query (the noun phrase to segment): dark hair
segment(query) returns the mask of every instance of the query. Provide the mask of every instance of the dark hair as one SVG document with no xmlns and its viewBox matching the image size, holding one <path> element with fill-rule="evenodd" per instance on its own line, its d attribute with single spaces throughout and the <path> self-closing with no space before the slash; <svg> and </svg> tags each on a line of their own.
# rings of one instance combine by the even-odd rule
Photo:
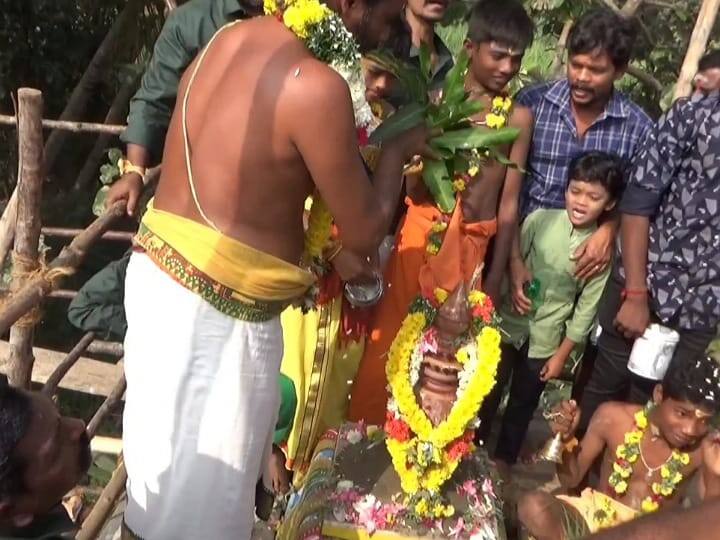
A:
<svg viewBox="0 0 720 540">
<path fill-rule="evenodd" d="M 662 381 L 663 396 L 679 401 L 686 401 L 700 407 L 706 408 L 714 414 L 720 413 L 720 364 L 706 353 L 691 357 L 682 357 L 675 355 Z"/>
<path fill-rule="evenodd" d="M 591 183 L 596 183 L 601 184 L 608 193 L 613 201 L 617 201 L 620 197 L 624 188 L 625 183 L 623 162 L 617 155 L 599 151 L 591 151 L 577 156 L 571 161 L 568 172 L 568 185 L 571 180 L 579 180 Z"/>
<path fill-rule="evenodd" d="M 31 405 L 29 397 L 18 389 L 0 383 L 0 501 L 24 491 L 24 465 L 13 456 L 17 445 L 25 434 L 31 421 Z"/>
<path fill-rule="evenodd" d="M 468 39 L 474 43 L 479 43 L 493 41 L 519 49 L 525 49 L 532 43 L 534 35 L 534 25 L 521 3 L 516 0 L 478 0 L 471 9 L 468 19 Z"/>
<path fill-rule="evenodd" d="M 606 52 L 611 59 L 615 67 L 619 69 L 625 68 L 629 63 L 634 45 L 636 36 L 635 26 L 632 20 L 614 13 L 608 9 L 598 8 L 588 11 L 574 24 L 568 37 L 568 50 L 569 56 L 580 54 L 587 54 L 599 49 Z"/>
<path fill-rule="evenodd" d="M 715 68 L 720 68 L 720 49 L 716 49 L 707 53 L 700 59 L 698 67 L 698 71 L 702 71 Z"/>
</svg>

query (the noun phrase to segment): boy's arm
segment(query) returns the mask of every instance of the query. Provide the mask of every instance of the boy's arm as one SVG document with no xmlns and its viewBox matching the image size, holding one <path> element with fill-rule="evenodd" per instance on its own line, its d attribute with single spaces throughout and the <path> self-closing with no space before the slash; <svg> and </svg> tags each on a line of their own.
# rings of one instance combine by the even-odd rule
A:
<svg viewBox="0 0 720 540">
<path fill-rule="evenodd" d="M 603 273 L 593 278 L 584 285 L 576 302 L 571 319 L 568 321 L 565 334 L 567 338 L 576 343 L 580 343 L 584 342 L 593 326 L 596 316 L 600 300 L 611 270 L 607 267 Z"/>
<path fill-rule="evenodd" d="M 606 430 L 612 415 L 614 404 L 607 403 L 600 406 L 592 417 L 587 431 L 581 442 L 574 448 L 566 448 L 563 454 L 563 462 L 556 467 L 558 478 L 562 486 L 566 488 L 574 488 L 581 482 L 594 462 L 602 453 L 606 445 Z M 558 412 L 563 415 L 555 419 L 552 424 L 553 433 L 562 433 L 564 441 L 572 440 L 580 418 L 580 409 L 574 401 L 561 403 Z"/>
<path fill-rule="evenodd" d="M 508 260 L 518 223 L 518 204 L 527 157 L 532 137 L 533 117 L 531 110 L 525 107 L 516 107 L 508 125 L 521 129 L 517 140 L 513 144 L 508 158 L 518 167 L 508 167 L 501 194 L 497 216 L 497 229 L 492 260 L 484 289 L 498 306 L 502 280 L 507 268 Z"/>
</svg>

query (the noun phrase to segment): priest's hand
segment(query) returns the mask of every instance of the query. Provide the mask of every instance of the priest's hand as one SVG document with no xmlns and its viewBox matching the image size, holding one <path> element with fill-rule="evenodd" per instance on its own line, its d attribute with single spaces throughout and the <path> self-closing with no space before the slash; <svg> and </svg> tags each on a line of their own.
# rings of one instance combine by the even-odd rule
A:
<svg viewBox="0 0 720 540">
<path fill-rule="evenodd" d="M 368 260 L 346 249 L 341 249 L 332 260 L 331 263 L 334 269 L 338 274 L 343 282 L 353 281 L 364 278 L 368 278 L 374 275 L 374 266 Z"/>
</svg>

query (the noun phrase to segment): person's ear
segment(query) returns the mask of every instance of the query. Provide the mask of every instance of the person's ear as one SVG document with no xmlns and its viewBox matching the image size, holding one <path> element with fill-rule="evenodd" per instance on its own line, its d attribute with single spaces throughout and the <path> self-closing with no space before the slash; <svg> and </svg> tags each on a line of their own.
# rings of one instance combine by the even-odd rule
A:
<svg viewBox="0 0 720 540">
<path fill-rule="evenodd" d="M 659 405 L 663 400 L 663 391 L 661 383 L 654 386 L 653 395 L 653 401 L 655 405 Z"/>
<path fill-rule="evenodd" d="M 609 212 L 614 209 L 617 203 L 617 201 L 616 200 L 612 200 L 605 206 L 604 210 L 605 212 Z"/>
</svg>

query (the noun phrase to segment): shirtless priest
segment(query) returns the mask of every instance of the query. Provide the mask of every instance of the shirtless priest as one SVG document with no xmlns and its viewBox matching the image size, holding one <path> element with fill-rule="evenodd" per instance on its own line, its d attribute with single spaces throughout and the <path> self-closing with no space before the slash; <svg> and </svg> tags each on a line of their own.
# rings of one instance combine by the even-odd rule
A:
<svg viewBox="0 0 720 540">
<path fill-rule="evenodd" d="M 419 126 L 384 147 L 371 185 L 359 155 L 355 116 L 348 84 L 338 73 L 312 55 L 313 45 L 324 47 L 325 60 L 333 62 L 333 51 L 343 52 L 342 62 L 355 61 L 357 49 L 378 47 L 397 34 L 404 0 L 297 0 L 265 3 L 278 11 L 271 16 L 233 23 L 220 30 L 188 69 L 182 80 L 168 134 L 157 193 L 144 215 L 127 272 L 125 302 L 128 326 L 124 349 L 127 386 L 123 439 L 128 481 L 128 504 L 124 519 L 130 535 L 148 540 L 251 538 L 254 488 L 269 452 L 278 398 L 278 376 L 283 347 L 279 314 L 294 298 L 301 297 L 314 281 L 314 275 L 298 265 L 304 249 L 303 209 L 305 200 L 316 188 L 336 221 L 344 248 L 363 261 L 376 252 L 399 200 L 402 166 L 414 155 L 426 153 L 427 129 Z M 135 175 L 113 186 L 108 202 L 127 200 L 129 213 L 134 213 L 142 184 Z"/>
<path fill-rule="evenodd" d="M 705 499 L 720 496 L 720 438 L 711 423 L 720 411 L 720 365 L 709 356 L 691 359 L 675 358 L 662 382 L 655 387 L 653 401 L 645 407 L 631 404 L 612 402 L 602 405 L 592 417 L 587 433 L 579 445 L 572 436 L 579 422 L 579 410 L 572 401 L 561 404 L 552 430 L 562 434 L 567 442 L 562 464 L 557 469 L 559 481 L 566 488 L 575 488 L 582 480 L 595 460 L 602 456 L 601 474 L 598 490 L 586 488 L 579 497 L 555 496 L 542 492 L 532 492 L 520 500 L 518 511 L 521 522 L 536 540 L 554 540 L 582 538 L 600 529 L 608 528 L 633 519 L 639 515 L 676 506 L 686 497 L 691 478 L 698 473 L 700 496 Z"/>
</svg>

